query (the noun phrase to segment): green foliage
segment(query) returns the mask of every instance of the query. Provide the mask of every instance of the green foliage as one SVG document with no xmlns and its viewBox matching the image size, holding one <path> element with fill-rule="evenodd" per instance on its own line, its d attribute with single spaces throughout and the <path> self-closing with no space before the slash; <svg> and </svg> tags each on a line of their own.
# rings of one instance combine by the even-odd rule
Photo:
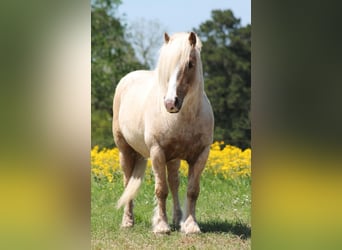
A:
<svg viewBox="0 0 342 250">
<path fill-rule="evenodd" d="M 202 58 L 206 92 L 211 102 L 214 111 L 215 119 L 215 130 L 214 141 L 220 141 L 243 148 L 250 147 L 251 127 L 250 123 L 251 73 L 251 26 L 241 27 L 240 20 L 235 17 L 231 10 L 214 10 L 212 13 L 212 19 L 201 24 L 198 30 L 195 30 L 203 42 Z"/>
<path fill-rule="evenodd" d="M 135 57 L 134 52 L 130 44 L 125 40 L 124 35 L 125 28 L 121 23 L 119 19 L 115 17 L 115 10 L 121 1 L 97 0 L 92 2 L 91 19 L 91 72 L 92 76 L 91 93 L 91 102 L 92 122 L 91 126 L 92 138 L 92 146 L 96 145 L 110 147 L 114 145 L 111 129 L 112 105 L 113 96 L 116 85 L 123 76 L 127 73 L 142 67 Z"/>
</svg>

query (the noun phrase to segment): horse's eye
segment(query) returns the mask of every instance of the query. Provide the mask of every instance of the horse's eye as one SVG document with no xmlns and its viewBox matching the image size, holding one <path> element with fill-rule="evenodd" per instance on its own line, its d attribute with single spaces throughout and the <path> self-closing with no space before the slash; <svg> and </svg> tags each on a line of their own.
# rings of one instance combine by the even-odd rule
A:
<svg viewBox="0 0 342 250">
<path fill-rule="evenodd" d="M 193 66 L 193 63 L 190 61 L 189 60 L 188 67 L 190 70 Z"/>
</svg>

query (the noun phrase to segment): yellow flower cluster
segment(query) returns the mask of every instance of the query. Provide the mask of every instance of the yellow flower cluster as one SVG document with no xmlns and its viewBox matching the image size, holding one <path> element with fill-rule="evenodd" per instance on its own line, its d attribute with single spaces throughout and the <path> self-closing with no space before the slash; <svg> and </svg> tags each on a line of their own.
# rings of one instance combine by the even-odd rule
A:
<svg viewBox="0 0 342 250">
<path fill-rule="evenodd" d="M 100 179 L 107 178 L 109 182 L 112 182 L 114 177 L 115 173 L 120 171 L 119 155 L 119 151 L 116 147 L 112 149 L 103 148 L 101 151 L 98 146 L 95 146 L 91 151 L 91 170 L 95 177 Z"/>
<path fill-rule="evenodd" d="M 209 172 L 218 175 L 220 174 L 224 176 L 225 179 L 231 178 L 235 178 L 241 176 L 251 176 L 251 149 L 246 149 L 243 151 L 239 148 L 234 146 L 228 145 L 224 146 L 224 142 L 214 142 L 211 146 L 211 148 L 206 168 L 205 167 L 204 172 Z"/>
<path fill-rule="evenodd" d="M 214 142 L 211 146 L 210 152 L 206 167 L 204 170 L 204 174 L 209 173 L 207 174 L 222 175 L 225 179 L 251 175 L 251 149 L 247 149 L 243 151 L 237 147 L 229 145 L 224 146 L 224 142 Z M 91 151 L 91 170 L 93 175 L 97 178 L 101 179 L 105 178 L 111 183 L 116 175 L 121 175 L 121 168 L 119 162 L 119 151 L 117 148 L 109 149 L 105 148 L 100 151 L 98 146 L 95 146 Z M 147 168 L 145 178 L 149 182 L 152 180 L 152 170 L 151 161 L 149 160 L 147 164 Z M 185 161 L 181 161 L 180 174 L 187 177 L 188 170 L 188 166 Z"/>
</svg>

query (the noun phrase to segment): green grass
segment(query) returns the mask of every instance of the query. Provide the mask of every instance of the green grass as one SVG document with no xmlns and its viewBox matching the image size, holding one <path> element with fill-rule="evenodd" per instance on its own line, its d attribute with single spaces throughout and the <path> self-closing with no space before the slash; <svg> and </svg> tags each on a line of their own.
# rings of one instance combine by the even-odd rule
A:
<svg viewBox="0 0 342 250">
<path fill-rule="evenodd" d="M 251 201 L 250 178 L 240 178 L 236 180 L 227 180 L 211 175 L 203 175 L 201 179 L 201 192 L 197 203 L 196 214 L 197 220 L 203 233 L 196 235 L 185 235 L 173 228 L 171 235 L 155 235 L 152 233 L 151 222 L 154 206 L 154 183 L 148 179 L 144 181 L 138 196 L 135 201 L 135 224 L 133 228 L 125 229 L 120 228 L 121 219 L 123 211 L 115 208 L 116 203 L 123 191 L 122 180 L 117 178 L 111 183 L 104 181 L 96 181 L 92 177 L 91 200 L 91 215 L 92 249 L 212 249 L 251 249 L 251 228 L 250 217 Z M 185 198 L 187 179 L 181 178 L 180 194 L 181 204 Z M 169 223 L 172 221 L 172 203 L 171 194 L 169 194 L 167 206 Z"/>
</svg>

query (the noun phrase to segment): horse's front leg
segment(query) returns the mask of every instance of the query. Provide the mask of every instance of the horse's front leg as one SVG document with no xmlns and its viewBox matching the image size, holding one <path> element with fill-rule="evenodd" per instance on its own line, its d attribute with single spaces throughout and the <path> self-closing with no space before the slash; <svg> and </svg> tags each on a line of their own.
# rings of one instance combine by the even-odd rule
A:
<svg viewBox="0 0 342 250">
<path fill-rule="evenodd" d="M 173 200 L 173 223 L 175 227 L 178 227 L 180 223 L 182 216 L 182 212 L 180 206 L 178 192 L 180 182 L 179 177 L 180 160 L 178 159 L 176 160 L 170 161 L 167 163 L 168 177 L 168 181 L 170 189 L 172 194 Z"/>
<path fill-rule="evenodd" d="M 153 169 L 155 177 L 155 193 L 157 200 L 157 206 L 155 209 L 153 220 L 152 219 L 153 231 L 155 233 L 170 233 L 170 227 L 168 223 L 166 211 L 166 199 L 168 195 L 168 188 L 166 178 L 166 165 L 164 152 L 158 147 L 152 148 L 150 153 L 152 162 Z"/>
<path fill-rule="evenodd" d="M 185 218 L 184 222 L 181 223 L 181 231 L 187 234 L 192 233 L 201 233 L 200 229 L 196 221 L 195 213 L 196 203 L 200 190 L 200 177 L 203 170 L 207 161 L 210 149 L 210 145 L 202 151 L 197 160 L 192 165 L 190 162 L 189 167 L 188 181 L 187 196 Z"/>
</svg>

